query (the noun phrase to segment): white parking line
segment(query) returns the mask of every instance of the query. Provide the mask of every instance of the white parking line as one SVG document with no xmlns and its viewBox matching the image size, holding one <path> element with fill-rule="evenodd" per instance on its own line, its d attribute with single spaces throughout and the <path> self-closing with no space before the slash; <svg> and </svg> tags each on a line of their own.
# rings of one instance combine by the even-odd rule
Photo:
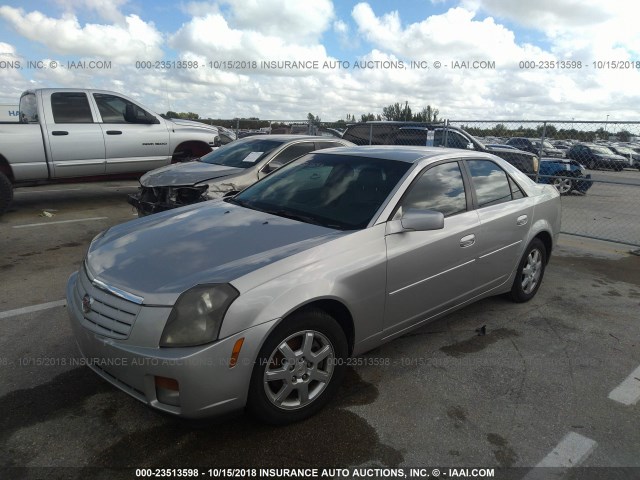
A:
<svg viewBox="0 0 640 480">
<path fill-rule="evenodd" d="M 20 225 L 13 226 L 14 229 L 22 228 L 35 227 L 39 226 L 59 224 L 72 223 L 88 221 L 94 221 L 99 220 L 108 219 L 108 217 L 91 217 L 93 218 L 88 218 L 69 220 L 46 222 L 30 224 Z"/>
<path fill-rule="evenodd" d="M 549 478 L 549 471 L 545 468 L 557 468 L 562 469 L 579 466 L 594 450 L 597 446 L 597 442 L 574 432 L 569 432 L 551 452 L 536 465 L 522 480 L 541 480 Z"/>
<path fill-rule="evenodd" d="M 55 301 L 21 308 L 17 309 L 0 312 L 0 319 L 2 319 L 24 314 L 31 313 L 39 311 L 57 307 L 66 305 L 66 300 L 58 300 L 60 301 Z"/>
<path fill-rule="evenodd" d="M 617 387 L 609 393 L 608 398 L 623 404 L 626 405 L 635 405 L 640 399 L 640 367 L 638 367 Z"/>
<path fill-rule="evenodd" d="M 74 191 L 83 190 L 80 188 L 72 188 L 68 189 L 60 189 L 38 190 L 23 190 L 19 189 L 14 192 L 14 194 L 19 194 L 17 193 L 26 194 L 49 193 L 54 192 L 63 192 Z"/>
</svg>

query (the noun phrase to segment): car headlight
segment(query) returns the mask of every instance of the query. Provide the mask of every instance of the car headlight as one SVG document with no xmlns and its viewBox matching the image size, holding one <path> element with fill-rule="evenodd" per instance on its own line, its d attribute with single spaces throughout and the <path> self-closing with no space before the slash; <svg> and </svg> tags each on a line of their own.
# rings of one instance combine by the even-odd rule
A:
<svg viewBox="0 0 640 480">
<path fill-rule="evenodd" d="M 536 175 L 539 171 L 539 167 L 540 163 L 538 156 L 533 155 L 533 161 L 534 173 L 536 173 Z"/>
<path fill-rule="evenodd" d="M 183 293 L 178 299 L 172 310 L 162 334 L 160 342 L 160 347 L 180 347 L 200 345 L 212 342 L 217 340 L 223 318 L 232 302 L 239 296 L 239 292 L 229 284 L 217 284 L 215 285 L 199 285 Z"/>
</svg>

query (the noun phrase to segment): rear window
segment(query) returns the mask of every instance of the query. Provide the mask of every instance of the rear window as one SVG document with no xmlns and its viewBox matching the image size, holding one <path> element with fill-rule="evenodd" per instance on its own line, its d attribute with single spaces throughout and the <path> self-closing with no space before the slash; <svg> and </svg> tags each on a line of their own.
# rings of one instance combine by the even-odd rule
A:
<svg viewBox="0 0 640 480">
<path fill-rule="evenodd" d="M 54 121 L 54 123 L 93 123 L 93 118 L 86 94 L 81 92 L 56 92 L 51 95 L 51 104 Z"/>
<path fill-rule="evenodd" d="M 389 144 L 389 136 L 397 127 L 381 124 L 364 124 L 360 125 L 355 125 L 347 128 L 342 138 L 358 145 L 384 145 Z"/>
<path fill-rule="evenodd" d="M 35 94 L 31 93 L 22 96 L 20 100 L 19 110 L 20 112 L 20 123 L 38 123 L 37 103 Z"/>
</svg>

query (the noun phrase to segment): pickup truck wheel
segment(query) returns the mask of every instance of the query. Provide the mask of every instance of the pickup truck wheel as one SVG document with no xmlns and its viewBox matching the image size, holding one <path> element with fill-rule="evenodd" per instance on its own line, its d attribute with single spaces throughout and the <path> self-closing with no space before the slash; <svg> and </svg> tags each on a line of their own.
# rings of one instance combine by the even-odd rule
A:
<svg viewBox="0 0 640 480">
<path fill-rule="evenodd" d="M 11 181 L 7 177 L 7 176 L 0 172 L 0 215 L 4 213 L 7 210 L 11 203 L 13 198 L 13 187 Z"/>
</svg>

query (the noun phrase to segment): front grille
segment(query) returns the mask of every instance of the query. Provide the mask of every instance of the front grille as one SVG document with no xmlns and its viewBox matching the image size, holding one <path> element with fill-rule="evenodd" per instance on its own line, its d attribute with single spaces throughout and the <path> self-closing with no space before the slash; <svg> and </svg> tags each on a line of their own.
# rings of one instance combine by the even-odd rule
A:
<svg viewBox="0 0 640 480">
<path fill-rule="evenodd" d="M 77 304 L 83 316 L 83 326 L 101 335 L 116 339 L 124 339 L 128 338 L 135 320 L 142 306 L 106 292 L 92 284 L 83 267 L 79 273 L 75 291 Z M 82 309 L 83 297 L 88 294 L 91 298 L 91 310 L 86 314 Z"/>
</svg>

